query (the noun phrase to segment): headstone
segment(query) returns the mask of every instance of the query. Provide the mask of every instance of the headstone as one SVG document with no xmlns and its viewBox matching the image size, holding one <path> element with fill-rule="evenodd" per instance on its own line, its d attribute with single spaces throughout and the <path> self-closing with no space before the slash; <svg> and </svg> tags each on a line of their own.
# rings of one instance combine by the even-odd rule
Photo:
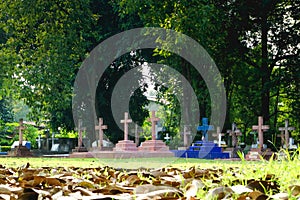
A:
<svg viewBox="0 0 300 200">
<path fill-rule="evenodd" d="M 75 129 L 78 131 L 78 146 L 73 149 L 72 152 L 86 152 L 88 151 L 86 147 L 83 146 L 83 136 L 82 132 L 86 130 L 86 128 L 84 127 L 82 127 L 82 121 L 80 118 L 78 121 L 78 128 Z"/>
<path fill-rule="evenodd" d="M 151 128 L 152 136 L 152 140 L 147 140 L 140 145 L 139 150 L 142 151 L 158 151 L 168 153 L 172 154 L 173 153 L 169 152 L 169 147 L 161 140 L 156 140 L 156 136 L 155 136 L 156 131 L 155 129 L 157 121 L 159 121 L 159 117 L 158 119 L 155 115 L 155 111 L 152 111 L 151 114 L 151 118 L 147 119 L 152 123 L 152 130 Z"/>
<path fill-rule="evenodd" d="M 289 148 L 291 144 L 290 145 L 289 138 L 289 131 L 295 130 L 295 127 L 289 127 L 289 122 L 287 118 L 285 121 L 285 126 L 283 127 L 279 127 L 279 129 L 281 132 L 281 134 L 280 134 L 282 146 L 284 146 L 284 144 L 286 148 Z"/>
<path fill-rule="evenodd" d="M 263 148 L 263 132 L 267 131 L 269 128 L 269 126 L 268 125 L 264 125 L 263 122 L 263 118 L 264 117 L 260 116 L 258 118 L 258 125 L 256 125 L 252 126 L 252 130 L 256 131 L 258 132 L 259 144 L 259 149 L 262 150 Z"/>
<path fill-rule="evenodd" d="M 124 124 L 124 140 L 122 140 L 118 142 L 113 150 L 116 151 L 137 151 L 138 149 L 133 141 L 129 140 L 128 139 L 128 124 L 132 122 L 132 120 L 128 118 L 128 112 L 125 112 L 124 115 L 124 119 L 120 121 L 120 122 Z"/>
<path fill-rule="evenodd" d="M 202 138 L 203 141 L 208 141 L 208 131 L 212 130 L 215 128 L 211 125 L 208 125 L 208 118 L 202 118 L 202 126 L 198 126 L 197 131 L 201 131 L 203 133 Z"/>
<path fill-rule="evenodd" d="M 50 151 L 53 152 L 58 152 L 59 150 L 59 148 L 60 144 L 56 144 L 52 145 L 52 146 Z"/>
<path fill-rule="evenodd" d="M 107 129 L 107 125 L 103 125 L 103 118 L 99 118 L 99 123 L 96 127 L 95 125 L 95 130 L 98 130 L 99 131 L 98 136 L 99 140 L 98 141 L 98 150 L 102 150 L 103 148 L 103 130 Z"/>
<path fill-rule="evenodd" d="M 217 137 L 218 139 L 218 146 L 221 147 L 222 145 L 222 136 L 224 136 L 224 133 L 221 133 L 220 127 L 218 125 L 217 129 L 217 133 L 216 134 L 212 134 L 213 137 Z"/>
</svg>

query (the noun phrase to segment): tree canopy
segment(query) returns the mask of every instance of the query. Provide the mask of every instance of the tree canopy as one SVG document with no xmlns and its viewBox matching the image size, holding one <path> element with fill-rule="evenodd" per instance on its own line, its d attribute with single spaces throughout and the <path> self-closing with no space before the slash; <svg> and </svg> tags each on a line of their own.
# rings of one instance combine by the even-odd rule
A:
<svg viewBox="0 0 300 200">
<path fill-rule="evenodd" d="M 256 123 L 258 115 L 262 115 L 274 131 L 281 125 L 286 117 L 299 130 L 300 126 L 300 89 L 299 51 L 300 45 L 300 2 L 296 0 L 265 1 L 251 0 L 232 1 L 184 0 L 157 1 L 151 0 L 144 1 L 124 0 L 79 0 L 53 1 L 31 0 L 24 1 L 10 0 L 0 2 L 0 99 L 21 99 L 31 108 L 31 119 L 38 121 L 49 120 L 52 128 L 63 127 L 73 130 L 72 106 L 73 84 L 79 68 L 92 49 L 104 40 L 122 31 L 144 26 L 171 29 L 186 34 L 201 44 L 215 61 L 223 78 L 227 97 L 227 108 L 226 129 L 235 120 L 245 133 Z M 209 117 L 211 108 L 209 94 L 204 81 L 190 64 L 178 56 L 157 50 L 143 50 L 115 59 L 98 84 L 96 106 L 99 117 L 103 117 L 110 128 L 108 131 L 112 141 L 116 142 L 122 135 L 114 122 L 110 108 L 112 92 L 116 83 L 123 74 L 143 63 L 154 61 L 169 65 L 176 69 L 189 81 L 198 98 L 201 117 Z M 130 114 L 138 124 L 142 125 L 148 114 L 145 108 L 147 100 L 144 94 L 148 87 L 144 82 L 132 96 L 130 106 Z M 193 111 L 189 104 L 184 105 L 185 113 L 179 113 L 178 102 L 168 88 L 157 87 L 159 96 L 171 102 L 168 106 L 172 114 L 166 121 L 179 118 L 173 115 L 190 115 Z M 4 100 L 0 100 L 0 109 L 4 109 Z M 143 79 L 140 73 L 137 79 Z"/>
</svg>

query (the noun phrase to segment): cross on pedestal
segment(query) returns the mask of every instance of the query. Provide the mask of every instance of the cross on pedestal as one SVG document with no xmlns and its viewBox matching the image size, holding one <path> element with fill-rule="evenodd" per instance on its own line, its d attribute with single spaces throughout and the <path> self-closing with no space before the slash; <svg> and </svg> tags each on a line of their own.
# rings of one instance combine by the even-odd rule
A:
<svg viewBox="0 0 300 200">
<path fill-rule="evenodd" d="M 220 147 L 221 146 L 222 136 L 224 136 L 224 133 L 221 133 L 220 127 L 218 126 L 217 128 L 217 132 L 214 134 L 212 134 L 213 137 L 217 137 L 218 139 L 218 146 Z"/>
<path fill-rule="evenodd" d="M 82 121 L 80 118 L 78 121 L 78 128 L 74 129 L 78 131 L 78 148 L 81 148 L 83 145 L 83 136 L 82 132 L 86 130 L 86 128 L 84 127 L 82 127 Z"/>
<path fill-rule="evenodd" d="M 124 123 L 124 140 L 118 141 L 118 142 L 113 150 L 114 151 L 120 152 L 129 151 L 136 151 L 138 150 L 135 143 L 133 141 L 129 140 L 128 139 L 128 124 L 133 122 L 132 121 L 132 120 L 128 118 L 128 112 L 125 112 L 124 115 L 124 119 L 119 122 Z"/>
<path fill-rule="evenodd" d="M 288 148 L 289 148 L 289 131 L 294 130 L 295 130 L 295 127 L 289 127 L 289 122 L 287 118 L 285 121 L 285 126 L 283 127 L 279 127 L 279 131 L 281 131 L 281 134 L 280 134 L 282 146 L 285 144 L 285 147 Z"/>
<path fill-rule="evenodd" d="M 25 157 L 32 156 L 32 154 L 29 149 L 25 146 L 23 146 L 23 130 L 27 129 L 25 128 L 27 127 L 23 126 L 24 122 L 23 124 L 23 119 L 20 119 L 19 122 L 19 126 L 17 127 L 19 132 L 19 145 L 15 147 L 12 151 L 8 152 L 8 155 L 13 156 L 21 157 Z"/>
<path fill-rule="evenodd" d="M 238 140 L 238 136 L 241 136 L 242 135 L 241 131 L 237 128 L 235 123 L 232 123 L 232 129 L 227 131 L 227 133 L 229 133 L 231 137 L 232 135 L 232 146 L 235 148 L 237 146 Z"/>
<path fill-rule="evenodd" d="M 124 140 L 127 141 L 128 139 L 128 124 L 133 122 L 132 121 L 132 120 L 128 118 L 128 112 L 125 112 L 124 115 L 124 119 L 119 122 L 124 123 Z"/>
<path fill-rule="evenodd" d="M 23 126 L 24 122 L 23 124 L 23 119 L 20 119 L 19 122 L 18 131 L 19 129 L 19 146 L 22 146 L 23 142 L 23 130 L 27 129 L 25 128 L 27 127 Z"/>
<path fill-rule="evenodd" d="M 258 118 L 258 125 L 256 125 L 252 126 L 252 130 L 256 131 L 258 132 L 259 144 L 259 149 L 262 150 L 263 148 L 263 132 L 267 131 L 269 128 L 269 126 L 267 125 L 263 125 L 263 118 L 264 117 L 260 116 Z"/>
<path fill-rule="evenodd" d="M 198 126 L 197 131 L 202 131 L 203 134 L 202 139 L 206 141 L 208 141 L 208 137 L 207 133 L 209 130 L 213 130 L 215 128 L 211 125 L 208 125 L 208 118 L 202 118 L 202 126 Z"/>
<path fill-rule="evenodd" d="M 101 150 L 103 146 L 103 130 L 106 129 L 107 129 L 107 125 L 103 125 L 103 118 L 99 118 L 99 124 L 95 126 L 95 130 L 99 130 L 99 137 L 98 146 L 99 150 Z"/>
<path fill-rule="evenodd" d="M 147 140 L 141 143 L 140 148 L 139 146 L 139 151 L 148 152 L 154 152 L 154 151 L 158 153 L 158 152 L 162 154 L 160 155 L 167 156 L 174 156 L 174 154 L 173 153 L 169 151 L 169 147 L 161 140 L 157 140 L 156 137 L 156 133 L 155 128 L 157 121 L 161 120 L 155 116 L 155 111 L 152 111 L 151 118 L 147 119 L 152 123 L 152 138 L 151 140 Z"/>
<path fill-rule="evenodd" d="M 151 118 L 148 119 L 148 122 L 149 120 L 152 124 L 152 129 L 151 127 L 152 133 L 152 140 L 156 140 L 156 136 L 155 127 L 156 124 L 160 119 L 155 116 L 155 111 L 152 111 Z"/>
</svg>

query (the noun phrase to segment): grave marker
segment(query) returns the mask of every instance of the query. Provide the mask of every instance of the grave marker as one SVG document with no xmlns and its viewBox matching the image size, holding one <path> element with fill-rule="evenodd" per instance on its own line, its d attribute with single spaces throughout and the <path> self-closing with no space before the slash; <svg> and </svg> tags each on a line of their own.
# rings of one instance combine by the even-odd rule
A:
<svg viewBox="0 0 300 200">
<path fill-rule="evenodd" d="M 156 140 L 156 132 L 155 128 L 156 128 L 155 126 L 156 124 L 160 119 L 155 116 L 155 111 L 152 111 L 151 118 L 148 119 L 148 121 L 150 121 L 152 125 L 151 129 L 152 131 L 152 140 Z"/>
<path fill-rule="evenodd" d="M 132 120 L 128 118 L 128 112 L 125 112 L 124 115 L 124 119 L 120 121 L 120 122 L 124 124 L 124 140 L 118 141 L 118 142 L 113 150 L 116 151 L 137 151 L 137 149 L 136 145 L 133 141 L 129 140 L 128 139 L 128 124 L 133 122 L 132 121 Z"/>
<path fill-rule="evenodd" d="M 207 132 L 214 129 L 215 128 L 211 125 L 208 125 L 208 118 L 202 118 L 202 126 L 198 126 L 197 131 L 202 131 L 203 134 L 202 139 L 204 141 L 208 141 L 208 136 Z"/>
<path fill-rule="evenodd" d="M 78 121 L 78 128 L 74 129 L 78 131 L 78 148 L 84 147 L 83 146 L 83 136 L 82 132 L 86 130 L 86 128 L 84 127 L 82 127 L 82 121 L 80 118 Z"/>
<path fill-rule="evenodd" d="M 151 118 L 147 119 L 152 123 L 152 130 L 151 128 L 152 134 L 152 138 L 151 140 L 147 140 L 140 145 L 139 150 L 142 151 L 153 151 L 160 152 L 165 155 L 172 155 L 174 154 L 169 151 L 169 147 L 161 140 L 157 140 L 156 137 L 155 126 L 157 122 L 158 120 L 159 122 L 159 117 L 158 119 L 155 115 L 155 111 L 152 111 L 151 114 Z"/>
<path fill-rule="evenodd" d="M 258 118 L 258 125 L 254 125 L 252 126 L 252 130 L 256 131 L 258 132 L 259 144 L 259 149 L 262 150 L 263 148 L 263 132 L 267 131 L 269 128 L 269 126 L 268 125 L 264 125 L 263 122 L 263 118 L 264 117 L 260 116 Z"/>
<path fill-rule="evenodd" d="M 19 132 L 19 145 L 14 148 L 13 150 L 8 152 L 8 155 L 13 156 L 21 157 L 25 157 L 32 156 L 32 154 L 29 149 L 25 146 L 23 146 L 23 130 L 27 129 L 25 128 L 27 127 L 23 126 L 24 123 L 22 117 L 19 121 L 19 126 L 17 127 Z"/>
<path fill-rule="evenodd" d="M 289 122 L 287 118 L 285 121 L 285 126 L 283 127 L 279 127 L 280 132 L 281 130 L 280 138 L 281 136 L 281 141 L 282 145 L 285 144 L 285 147 L 288 148 L 289 148 L 290 145 L 289 140 L 289 131 L 294 130 L 295 130 L 295 127 L 289 127 Z"/>
<path fill-rule="evenodd" d="M 128 112 L 125 112 L 124 117 L 124 119 L 120 121 L 122 122 L 120 123 L 124 123 L 124 140 L 127 141 L 128 139 L 128 124 L 133 122 L 132 121 L 132 120 L 128 118 Z"/>
<path fill-rule="evenodd" d="M 218 146 L 221 147 L 222 136 L 224 136 L 224 133 L 221 133 L 220 127 L 218 125 L 217 129 L 217 133 L 215 134 L 213 134 L 211 135 L 218 138 Z"/>
<path fill-rule="evenodd" d="M 171 138 L 167 132 L 166 134 L 167 135 L 163 138 L 168 142 Z"/>
<path fill-rule="evenodd" d="M 23 124 L 23 119 L 20 119 L 19 122 L 18 131 L 19 129 L 19 146 L 22 146 L 23 142 L 23 130 L 27 129 L 25 128 L 27 127 L 23 126 L 24 122 Z"/>
<path fill-rule="evenodd" d="M 98 130 L 99 131 L 98 135 L 99 134 L 98 138 L 99 136 L 98 146 L 99 150 L 102 150 L 103 146 L 103 130 L 107 129 L 107 125 L 103 125 L 103 118 L 99 118 L 99 124 L 95 126 L 95 130 Z"/>
<path fill-rule="evenodd" d="M 238 129 L 237 128 L 235 123 L 232 123 L 232 129 L 227 131 L 230 135 L 231 137 L 232 135 L 232 145 L 235 149 L 237 147 L 238 141 L 238 136 L 241 136 L 242 134 L 240 130 Z"/>
<path fill-rule="evenodd" d="M 38 137 L 37 141 L 38 143 L 38 149 L 41 149 L 41 145 L 42 139 L 41 138 L 41 134 L 39 134 Z"/>
</svg>

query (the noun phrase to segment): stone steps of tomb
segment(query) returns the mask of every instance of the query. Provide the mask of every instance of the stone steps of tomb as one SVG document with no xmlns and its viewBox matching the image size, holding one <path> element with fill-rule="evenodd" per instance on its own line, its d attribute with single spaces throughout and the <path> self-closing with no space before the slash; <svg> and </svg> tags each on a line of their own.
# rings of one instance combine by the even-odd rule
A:
<svg viewBox="0 0 300 200">
<path fill-rule="evenodd" d="M 113 151 L 136 151 L 139 149 L 136 146 L 136 145 L 133 141 L 129 140 L 121 140 L 123 141 L 119 141 L 115 146 L 115 148 L 113 148 Z"/>
<path fill-rule="evenodd" d="M 137 149 L 140 151 L 169 151 L 169 147 L 161 140 L 146 140 L 146 141 L 141 143 L 140 147 Z"/>
</svg>

